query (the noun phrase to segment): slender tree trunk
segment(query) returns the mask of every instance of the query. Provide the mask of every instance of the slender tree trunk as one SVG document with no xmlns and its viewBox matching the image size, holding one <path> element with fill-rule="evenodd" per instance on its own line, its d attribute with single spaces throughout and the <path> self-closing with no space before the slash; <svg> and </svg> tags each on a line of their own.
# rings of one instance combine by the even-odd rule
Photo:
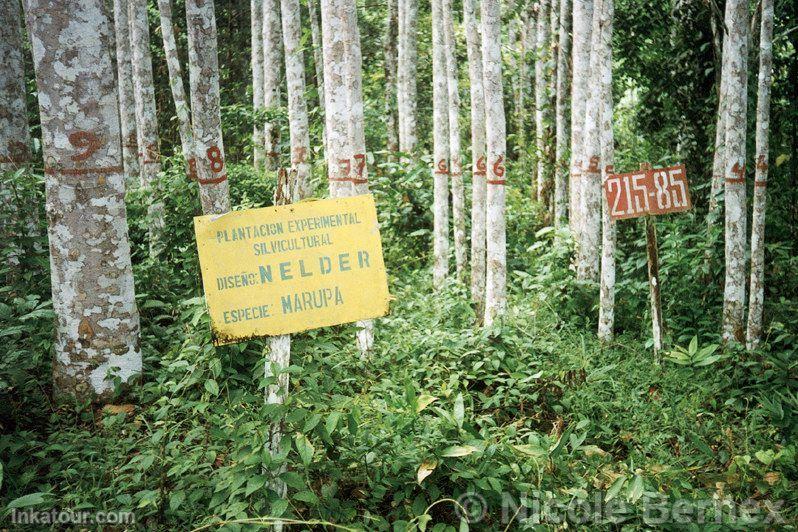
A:
<svg viewBox="0 0 798 532">
<path fill-rule="evenodd" d="M 761 0 L 761 26 L 760 30 L 758 92 L 756 116 L 756 149 L 757 157 L 754 190 L 754 203 L 752 219 L 750 295 L 747 329 L 747 348 L 752 351 L 758 347 L 762 331 L 762 323 L 765 281 L 764 276 L 765 215 L 766 205 L 766 189 L 768 174 L 768 166 L 770 106 L 770 91 L 772 72 L 773 0 Z"/>
<path fill-rule="evenodd" d="M 482 0 L 482 37 L 487 149 L 487 213 L 486 217 L 487 263 L 485 325 L 490 326 L 500 319 L 506 309 L 506 238 L 505 207 L 505 186 L 506 128 L 503 101 L 501 50 L 501 17 L 499 0 Z"/>
<path fill-rule="evenodd" d="M 280 106 L 280 85 L 281 45 L 282 40 L 280 26 L 280 0 L 262 0 L 263 4 L 262 38 L 263 52 L 263 90 L 264 100 L 263 107 L 267 112 L 272 111 Z M 266 160 L 265 165 L 267 169 L 274 170 L 279 166 L 279 126 L 273 122 L 267 119 L 264 125 L 264 136 Z"/>
<path fill-rule="evenodd" d="M 448 273 L 449 236 L 448 197 L 448 178 L 449 172 L 448 159 L 450 155 L 448 129 L 448 86 L 446 72 L 446 60 L 443 24 L 443 0 L 432 0 L 433 107 L 433 147 L 434 225 L 433 229 L 434 247 L 433 285 L 437 289 L 442 286 Z"/>
<path fill-rule="evenodd" d="M 139 150 L 136 119 L 136 107 L 133 82 L 132 52 L 130 42 L 130 28 L 128 18 L 127 0 L 114 0 L 114 16 L 117 74 L 119 91 L 118 98 L 119 102 L 121 134 L 122 140 L 124 173 L 128 187 L 138 186 L 140 179 Z"/>
<path fill-rule="evenodd" d="M 317 10 L 317 0 L 307 0 L 311 32 L 317 93 L 319 108 L 323 120 L 324 120 L 325 110 L 324 81 L 324 69 L 322 53 L 322 39 Z M 324 125 L 322 128 L 322 145 L 326 147 L 326 129 Z"/>
<path fill-rule="evenodd" d="M 595 0 L 593 8 L 592 19 L 590 64 L 589 96 L 584 117 L 582 155 L 585 162 L 582 166 L 580 181 L 580 209 L 581 229 L 579 233 L 578 245 L 577 277 L 582 280 L 598 280 L 599 271 L 601 212 L 601 148 L 599 128 L 600 115 L 599 111 L 601 99 L 599 91 L 594 89 L 600 83 L 600 25 L 602 0 Z"/>
<path fill-rule="evenodd" d="M 397 63 L 398 13 L 397 0 L 388 0 L 385 34 L 383 46 L 385 86 L 385 110 L 387 134 L 387 148 L 389 152 L 395 152 L 399 150 L 397 104 L 396 100 L 397 90 Z"/>
<path fill-rule="evenodd" d="M 57 320 L 53 374 L 54 396 L 103 401 L 111 398 L 114 390 L 113 377 L 126 382 L 141 372 L 142 363 L 139 340 L 139 316 L 136 308 L 124 198 L 125 191 L 117 88 L 111 58 L 112 26 L 106 15 L 104 3 L 98 0 L 25 0 L 25 7 L 37 82 L 44 154 L 53 305 Z"/>
<path fill-rule="evenodd" d="M 578 244 L 582 225 L 581 200 L 582 167 L 585 162 L 582 151 L 584 138 L 583 132 L 588 91 L 591 34 L 592 26 L 593 0 L 573 0 L 572 84 L 571 91 L 571 138 L 570 183 L 570 214 L 569 223 L 574 239 Z"/>
<path fill-rule="evenodd" d="M 601 147 L 602 181 L 605 182 L 613 171 L 614 157 L 612 80 L 612 40 L 614 9 L 613 0 L 599 0 L 601 8 L 599 53 L 600 57 L 599 72 L 600 82 L 596 89 L 600 92 L 600 137 Z M 604 194 L 600 194 L 602 209 L 602 234 L 601 277 L 598 334 L 599 339 L 605 342 L 611 341 L 614 333 L 615 268 L 616 227 L 610 216 L 610 210 Z"/>
<path fill-rule="evenodd" d="M 399 25 L 397 77 L 398 86 L 397 95 L 399 134 L 399 148 L 401 152 L 409 154 L 415 152 L 417 141 L 417 84 L 416 80 L 418 55 L 417 50 L 418 0 L 398 0 L 399 14 L 398 27 Z"/>
<path fill-rule="evenodd" d="M 560 0 L 559 11 L 559 17 L 560 25 L 558 35 L 557 62 L 556 101 L 555 105 L 556 113 L 555 122 L 556 126 L 555 171 L 555 190 L 554 194 L 555 224 L 558 228 L 565 224 L 567 215 L 569 163 L 566 158 L 568 147 L 567 99 L 570 44 L 570 21 L 571 17 L 570 0 Z"/>
<path fill-rule="evenodd" d="M 192 121 L 197 162 L 196 166 L 203 214 L 221 214 L 230 211 L 229 187 L 225 165 L 220 113 L 219 74 L 217 48 L 217 35 L 214 4 L 203 0 L 186 0 L 186 6 Z"/>
<path fill-rule="evenodd" d="M 264 130 L 259 117 L 263 111 L 264 101 L 264 41 L 263 37 L 264 27 L 264 11 L 263 0 L 250 0 L 251 26 L 251 57 L 253 110 L 256 116 L 253 129 L 253 160 L 255 168 L 259 169 L 263 168 L 265 153 Z"/>
<path fill-rule="evenodd" d="M 458 280 L 465 281 L 467 260 L 467 252 L 465 200 L 465 194 L 462 173 L 460 128 L 459 121 L 459 111 L 460 103 L 459 92 L 458 67 L 456 59 L 456 44 L 452 0 L 444 0 L 443 11 L 443 23 L 448 105 L 449 143 L 449 150 L 452 204 L 456 273 Z"/>
<path fill-rule="evenodd" d="M 720 56 L 720 61 L 721 74 L 717 76 L 716 81 L 718 93 L 718 104 L 717 111 L 713 163 L 712 170 L 711 187 L 707 217 L 707 247 L 705 251 L 705 265 L 708 270 L 716 240 L 714 233 L 719 216 L 720 201 L 723 199 L 725 164 L 724 150 L 726 129 L 725 120 L 725 83 L 723 75 L 723 71 L 727 54 L 721 51 Z M 716 30 L 715 16 L 713 13 L 711 19 L 712 23 L 713 35 L 721 32 Z M 715 49 L 722 50 L 725 45 L 725 38 L 720 46 L 715 45 Z"/>
<path fill-rule="evenodd" d="M 486 217 L 486 133 L 485 100 L 483 86 L 483 70 L 481 46 L 481 32 L 477 18 L 477 0 L 463 0 L 463 21 L 466 37 L 469 71 L 471 108 L 472 198 L 471 227 L 471 294 L 480 322 L 484 314 L 486 243 L 485 229 Z"/>
<path fill-rule="evenodd" d="M 535 65 L 535 116 L 536 138 L 537 181 L 536 196 L 539 202 L 545 202 L 545 191 L 550 174 L 546 158 L 547 124 L 549 101 L 547 70 L 547 65 L 550 60 L 550 16 L 551 0 L 540 0 L 537 19 Z"/>
<path fill-rule="evenodd" d="M 725 342 L 745 342 L 744 323 L 746 223 L 745 151 L 746 143 L 748 4 L 743 0 L 727 0 L 726 5 L 725 19 L 728 30 L 724 45 L 724 52 L 729 58 L 724 60 L 725 102 L 725 190 L 724 194 L 725 216 L 725 265 L 726 269 L 723 312 L 723 338 Z"/>
<path fill-rule="evenodd" d="M 181 143 L 182 153 L 186 162 L 188 175 L 192 179 L 196 180 L 194 145 L 190 113 L 183 82 L 181 66 L 175 39 L 172 18 L 171 0 L 158 0 L 162 35 L 169 76 L 170 86 L 178 122 L 178 127 Z"/>
<path fill-rule="evenodd" d="M 149 29 L 146 0 L 128 0 L 128 17 L 130 28 L 130 38 L 132 53 L 132 65 L 137 126 L 140 150 L 141 178 L 141 185 L 148 190 L 148 211 L 150 256 L 156 256 L 161 252 L 164 227 L 164 207 L 161 199 L 160 174 L 161 168 L 159 142 L 150 46 L 149 39 Z"/>
</svg>

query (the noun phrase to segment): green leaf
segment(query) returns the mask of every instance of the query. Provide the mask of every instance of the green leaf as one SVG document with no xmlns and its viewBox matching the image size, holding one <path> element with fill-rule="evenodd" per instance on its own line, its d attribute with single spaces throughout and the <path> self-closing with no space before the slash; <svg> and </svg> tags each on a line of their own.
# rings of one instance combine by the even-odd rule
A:
<svg viewBox="0 0 798 532">
<path fill-rule="evenodd" d="M 219 394 L 219 387 L 217 383 L 214 379 L 207 379 L 204 385 L 205 390 L 209 392 L 211 395 L 216 396 Z"/>
<path fill-rule="evenodd" d="M 328 434 L 332 435 L 336 427 L 341 416 L 341 412 L 333 412 L 328 415 L 325 423 L 325 427 Z"/>
<path fill-rule="evenodd" d="M 527 444 L 523 444 L 519 445 L 512 445 L 513 449 L 522 454 L 533 457 L 538 458 L 542 458 L 547 455 L 547 451 L 544 449 L 538 446 Z"/>
<path fill-rule="evenodd" d="M 261 475 L 257 475 L 248 479 L 247 484 L 245 490 L 245 496 L 248 496 L 256 491 L 260 490 L 264 486 L 266 481 L 265 477 Z"/>
<path fill-rule="evenodd" d="M 432 516 L 428 514 L 423 514 L 417 518 L 417 527 L 420 532 L 425 532 L 428 524 L 432 518 Z"/>
<path fill-rule="evenodd" d="M 318 503 L 318 497 L 313 492 L 308 490 L 304 490 L 297 493 L 292 496 L 293 499 L 304 502 L 309 504 L 314 505 Z"/>
<path fill-rule="evenodd" d="M 284 499 L 278 499 L 273 501 L 271 505 L 271 509 L 270 514 L 275 517 L 279 517 L 283 515 L 288 508 L 289 504 L 288 500 Z"/>
<path fill-rule="evenodd" d="M 460 457 L 469 455 L 473 453 L 478 450 L 476 447 L 468 445 L 464 446 L 452 446 L 448 447 L 441 452 L 441 457 Z"/>
<path fill-rule="evenodd" d="M 634 479 L 631 485 L 628 493 L 627 498 L 630 502 L 634 503 L 642 496 L 644 487 L 643 478 L 639 475 L 635 475 Z"/>
<path fill-rule="evenodd" d="M 468 521 L 462 518 L 461 517 L 459 528 L 459 532 L 469 532 L 469 526 Z"/>
<path fill-rule="evenodd" d="M 428 394 L 423 394 L 418 397 L 418 401 L 416 411 L 418 413 L 424 410 L 424 409 L 439 398 L 432 396 Z"/>
<path fill-rule="evenodd" d="M 310 464 L 312 460 L 315 449 L 305 435 L 299 433 L 295 433 L 294 440 L 297 451 L 302 461 L 306 466 Z"/>
<path fill-rule="evenodd" d="M 178 491 L 172 493 L 170 497 L 169 506 L 170 510 L 173 512 L 177 510 L 186 498 L 186 495 L 184 491 Z"/>
<path fill-rule="evenodd" d="M 605 494 L 604 501 L 607 502 L 611 500 L 616 497 L 622 488 L 627 479 L 626 475 L 622 475 L 615 480 Z"/>
<path fill-rule="evenodd" d="M 458 428 L 462 428 L 463 423 L 464 419 L 464 401 L 461 393 L 459 393 L 455 399 L 453 414 L 454 419 L 458 427 Z"/>
<path fill-rule="evenodd" d="M 688 347 L 688 353 L 691 357 L 697 352 L 698 348 L 698 338 L 697 336 L 693 336 Z"/>
<path fill-rule="evenodd" d="M 23 508 L 38 505 L 46 502 L 45 496 L 49 494 L 42 492 L 35 492 L 16 498 L 7 505 L 6 509 Z"/>
<path fill-rule="evenodd" d="M 704 454 L 710 458 L 714 458 L 714 453 L 710 447 L 696 434 L 690 431 L 689 435 L 692 442 L 695 447 Z"/>
<path fill-rule="evenodd" d="M 755 457 L 761 462 L 765 465 L 769 465 L 773 462 L 774 458 L 772 451 L 759 450 L 755 452 Z"/>
</svg>

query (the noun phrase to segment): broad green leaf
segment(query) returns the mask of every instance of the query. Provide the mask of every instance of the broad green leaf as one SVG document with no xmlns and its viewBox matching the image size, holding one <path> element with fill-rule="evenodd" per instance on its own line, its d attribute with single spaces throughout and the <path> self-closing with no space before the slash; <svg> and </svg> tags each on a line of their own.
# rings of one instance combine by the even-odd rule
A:
<svg viewBox="0 0 798 532">
<path fill-rule="evenodd" d="M 306 490 L 305 491 L 301 491 L 293 495 L 291 498 L 300 501 L 313 505 L 318 504 L 318 497 L 312 491 Z"/>
<path fill-rule="evenodd" d="M 433 472 L 437 465 L 437 460 L 424 460 L 420 465 L 417 471 L 417 481 L 420 485 L 425 478 L 426 478 Z"/>
<path fill-rule="evenodd" d="M 177 510 L 186 498 L 186 495 L 184 491 L 173 492 L 170 496 L 169 505 L 170 510 L 173 512 Z"/>
<path fill-rule="evenodd" d="M 217 382 L 213 379 L 209 379 L 205 381 L 204 387 L 207 392 L 216 397 L 219 393 L 219 388 Z"/>
<path fill-rule="evenodd" d="M 432 518 L 432 516 L 428 514 L 423 514 L 417 518 L 417 527 L 420 532 L 425 532 L 428 524 Z"/>
<path fill-rule="evenodd" d="M 460 457 L 469 455 L 473 453 L 478 450 L 475 446 L 466 445 L 464 446 L 451 446 L 445 449 L 441 453 L 441 457 Z"/>
<path fill-rule="evenodd" d="M 278 499 L 273 501 L 271 505 L 271 509 L 270 514 L 275 517 L 279 517 L 283 515 L 288 508 L 289 504 L 288 500 L 284 499 Z"/>
<path fill-rule="evenodd" d="M 772 451 L 759 450 L 755 452 L 755 457 L 761 462 L 766 465 L 770 465 L 773 462 L 774 458 Z"/>
<path fill-rule="evenodd" d="M 428 394 L 423 394 L 418 397 L 418 401 L 416 411 L 418 413 L 424 410 L 424 409 L 439 398 L 432 396 Z"/>
<path fill-rule="evenodd" d="M 607 502 L 611 500 L 616 497 L 622 488 L 627 479 L 626 475 L 622 475 L 615 480 L 605 494 L 604 501 Z"/>
<path fill-rule="evenodd" d="M 341 412 L 333 412 L 328 415 L 325 423 L 325 427 L 328 434 L 332 435 L 336 427 L 341 416 Z"/>
<path fill-rule="evenodd" d="M 710 458 L 714 458 L 714 453 L 710 447 L 696 434 L 690 431 L 689 435 L 691 440 L 695 447 Z"/>
<path fill-rule="evenodd" d="M 454 419 L 458 427 L 458 428 L 462 428 L 463 423 L 464 419 L 464 401 L 461 393 L 459 393 L 455 399 L 453 414 Z"/>
<path fill-rule="evenodd" d="M 48 494 L 41 492 L 35 492 L 16 498 L 7 505 L 7 509 L 21 508 L 39 505 L 46 502 L 45 496 Z"/>
<path fill-rule="evenodd" d="M 513 449 L 522 454 L 533 457 L 538 458 L 542 458 L 547 455 L 547 451 L 541 447 L 528 444 L 522 444 L 520 445 L 512 445 Z"/>
<path fill-rule="evenodd" d="M 296 432 L 294 439 L 297 451 L 302 461 L 306 466 L 311 463 L 315 449 L 305 435 Z"/>
<path fill-rule="evenodd" d="M 634 479 L 629 489 L 628 493 L 627 498 L 630 502 L 634 503 L 642 496 L 644 487 L 643 478 L 639 475 L 635 475 Z"/>
<path fill-rule="evenodd" d="M 691 357 L 692 356 L 696 353 L 697 353 L 698 347 L 698 338 L 697 336 L 693 336 L 688 347 L 688 353 Z"/>
<path fill-rule="evenodd" d="M 245 491 L 245 496 L 248 496 L 256 491 L 260 490 L 265 484 L 266 478 L 262 475 L 257 475 L 248 479 Z"/>
</svg>

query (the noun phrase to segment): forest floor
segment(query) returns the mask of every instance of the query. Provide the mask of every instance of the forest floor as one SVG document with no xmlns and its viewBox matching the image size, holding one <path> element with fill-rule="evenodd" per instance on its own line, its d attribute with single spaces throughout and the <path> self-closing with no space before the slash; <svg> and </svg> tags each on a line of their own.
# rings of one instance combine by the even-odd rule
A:
<svg viewBox="0 0 798 532">
<path fill-rule="evenodd" d="M 168 260 L 147 261 L 142 235 L 144 205 L 131 193 L 131 232 L 139 253 L 136 273 L 143 327 L 144 376 L 141 383 L 104 410 L 83 405 L 53 405 L 48 398 L 52 319 L 45 255 L 39 254 L 21 278 L 1 289 L 0 336 L 7 351 L 0 362 L 0 396 L 9 408 L 0 413 L 0 527 L 8 525 L 12 511 L 52 509 L 131 511 L 139 528 L 173 530 L 226 521 L 227 530 L 253 526 L 251 519 L 272 516 L 371 530 L 466 530 L 462 517 L 467 513 L 473 529 L 500 530 L 538 521 L 554 527 L 564 519 L 588 529 L 692 524 L 742 529 L 796 523 L 798 504 L 794 410 L 797 406 L 794 352 L 779 347 L 755 353 L 713 351 L 707 330 L 672 337 L 693 359 L 684 365 L 666 355 L 655 364 L 647 338 L 646 306 L 620 302 L 619 336 L 605 346 L 595 336 L 594 302 L 584 306 L 593 289 L 570 281 L 568 236 L 543 227 L 538 214 L 514 192 L 509 202 L 519 212 L 509 221 L 511 284 L 508 316 L 500 328 L 480 329 L 465 287 L 453 281 L 433 296 L 425 244 L 422 184 L 397 195 L 376 183 L 393 302 L 390 315 L 377 321 L 374 352 L 363 362 L 356 351 L 353 326 L 334 327 L 294 336 L 290 369 L 291 389 L 286 405 L 264 405 L 266 341 L 253 341 L 216 349 L 211 345 L 207 313 L 200 293 L 189 216 L 194 204 L 173 190 L 175 222 Z M 283 451 L 274 458 L 263 450 L 271 420 L 284 419 Z M 268 486 L 282 466 L 289 498 L 279 499 Z M 263 189 L 245 187 L 236 204 L 257 205 Z M 794 332 L 786 331 L 769 345 L 795 345 Z M 633 292 L 645 303 L 645 291 Z"/>
</svg>

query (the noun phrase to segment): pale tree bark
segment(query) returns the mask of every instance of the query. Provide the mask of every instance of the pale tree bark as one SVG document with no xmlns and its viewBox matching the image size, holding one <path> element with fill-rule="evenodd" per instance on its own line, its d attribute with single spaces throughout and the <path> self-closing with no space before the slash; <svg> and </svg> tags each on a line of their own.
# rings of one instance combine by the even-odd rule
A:
<svg viewBox="0 0 798 532">
<path fill-rule="evenodd" d="M 534 50 L 536 39 L 536 21 L 531 4 L 520 17 L 513 17 L 508 24 L 508 45 L 510 49 L 507 60 L 510 71 L 514 73 L 512 79 L 513 103 L 516 143 L 520 155 L 525 151 L 525 127 L 527 114 L 525 104 L 526 89 L 530 82 L 528 59 L 528 53 L 530 49 Z"/>
<path fill-rule="evenodd" d="M 307 4 L 309 16 L 309 21 L 311 29 L 311 38 L 313 50 L 314 64 L 319 111 L 324 122 L 325 110 L 324 79 L 324 69 L 322 49 L 322 39 L 316 0 L 307 0 Z M 322 127 L 322 145 L 326 147 L 326 125 Z"/>
<path fill-rule="evenodd" d="M 219 74 L 217 48 L 217 34 L 214 3 L 203 0 L 187 0 L 186 5 L 192 121 L 195 145 L 197 177 L 200 189 L 200 198 L 204 214 L 221 214 L 230 211 L 229 186 L 225 165 L 220 113 Z"/>
<path fill-rule="evenodd" d="M 600 82 L 595 90 L 600 91 L 600 130 L 602 182 L 605 182 L 613 171 L 614 158 L 613 111 L 612 86 L 612 40 L 614 9 L 613 0 L 599 0 L 601 7 L 599 51 L 599 72 Z M 600 294 L 598 336 L 601 341 L 607 342 L 612 340 L 614 331 L 616 227 L 610 216 L 610 210 L 604 194 L 600 194 L 602 210 L 602 238 Z"/>
<path fill-rule="evenodd" d="M 756 166 L 752 223 L 750 295 L 746 342 L 749 350 L 757 349 L 761 339 L 765 281 L 764 274 L 766 187 L 768 178 L 770 103 L 770 90 L 772 79 L 772 50 L 774 9 L 772 0 L 762 0 L 759 54 L 758 92 L 756 116 Z"/>
<path fill-rule="evenodd" d="M 598 280 L 599 271 L 601 212 L 601 148 L 599 128 L 600 93 L 596 89 L 600 81 L 600 25 L 602 0 L 595 0 L 593 7 L 591 39 L 589 94 L 584 117 L 582 153 L 583 161 L 580 179 L 580 215 L 581 229 L 578 234 L 577 278 L 581 280 Z"/>
<path fill-rule="evenodd" d="M 456 43 L 452 0 L 443 0 L 443 25 L 446 66 L 446 74 L 448 107 L 450 176 L 451 180 L 452 210 L 456 273 L 458 280 L 465 281 L 467 260 L 467 248 L 465 210 L 465 193 L 462 173 L 460 129 L 459 120 L 459 109 L 460 105 L 458 75 L 459 71 L 456 59 Z"/>
<path fill-rule="evenodd" d="M 551 0 L 540 0 L 537 18 L 535 65 L 535 120 L 536 142 L 537 180 L 536 196 L 538 201 L 545 202 L 545 191 L 550 175 L 550 169 L 547 163 L 546 150 L 547 134 L 546 130 L 547 126 L 549 106 L 549 98 L 547 68 L 547 64 L 550 60 L 550 16 Z"/>
<path fill-rule="evenodd" d="M 151 55 L 149 39 L 149 29 L 146 0 L 128 0 L 128 17 L 130 28 L 130 37 L 132 53 L 132 66 L 137 127 L 140 150 L 141 184 L 148 191 L 149 248 L 151 256 L 156 256 L 161 252 L 164 227 L 164 205 L 160 198 L 161 191 L 160 180 L 161 165 Z"/>
<path fill-rule="evenodd" d="M 471 293 L 479 322 L 484 316 L 486 243 L 485 229 L 486 217 L 486 130 L 485 103 L 483 85 L 483 70 L 481 46 L 481 32 L 477 18 L 477 0 L 463 0 L 463 21 L 467 46 L 470 87 L 472 178 L 471 245 Z"/>
<path fill-rule="evenodd" d="M 186 163 L 189 178 L 196 180 L 196 161 L 194 151 L 194 143 L 191 122 L 190 111 L 185 92 L 182 75 L 182 70 L 175 40 L 172 18 L 171 0 L 158 0 L 161 28 L 168 71 L 171 92 L 175 108 L 181 144 L 182 153 Z"/>
<path fill-rule="evenodd" d="M 718 221 L 720 202 L 723 198 L 725 165 L 725 140 L 726 128 L 725 119 L 726 115 L 725 108 L 725 83 L 723 75 L 727 53 L 723 51 L 727 40 L 723 39 L 721 46 L 715 45 L 716 50 L 721 50 L 721 74 L 715 77 L 718 93 L 718 101 L 714 147 L 711 184 L 707 217 L 707 246 L 705 252 L 705 266 L 709 268 L 712 254 L 716 241 L 714 229 Z M 715 34 L 720 33 L 716 28 L 716 18 L 713 12 L 711 18 L 713 33 L 713 42 L 715 42 Z"/>
<path fill-rule="evenodd" d="M 261 114 L 264 106 L 264 40 L 263 36 L 264 24 L 264 11 L 263 0 L 250 0 L 251 44 L 252 95 L 253 101 L 253 110 L 256 117 Z M 259 119 L 255 117 L 252 140 L 253 144 L 253 162 L 256 169 L 263 169 L 265 154 L 264 129 Z"/>
<path fill-rule="evenodd" d="M 399 150 L 397 102 L 397 69 L 398 53 L 397 49 L 398 29 L 398 11 L 397 0 L 387 0 L 387 14 L 383 48 L 384 63 L 385 111 L 387 135 L 387 149 L 390 154 Z"/>
<path fill-rule="evenodd" d="M 582 151 L 584 136 L 583 132 L 588 91 L 591 34 L 592 26 L 593 0 L 573 0 L 573 15 L 572 24 L 573 28 L 572 57 L 571 116 L 571 150 L 569 188 L 570 215 L 569 220 L 570 229 L 575 241 L 579 242 L 579 235 L 582 224 L 581 207 L 581 199 L 582 167 L 584 163 Z"/>
<path fill-rule="evenodd" d="M 506 127 L 503 103 L 502 68 L 501 57 L 501 17 L 499 0 L 482 0 L 482 27 L 483 76 L 485 99 L 487 149 L 487 188 L 486 211 L 487 265 L 485 314 L 485 326 L 491 326 L 502 317 L 506 309 L 506 233 L 505 210 L 505 187 Z"/>
<path fill-rule="evenodd" d="M 136 117 L 136 106 L 133 83 L 132 51 L 130 41 L 130 28 L 128 18 L 128 2 L 124 0 L 114 0 L 114 16 L 116 56 L 118 87 L 118 94 L 123 155 L 123 163 L 126 182 L 128 187 L 138 186 L 140 179 L 139 150 Z"/>
<path fill-rule="evenodd" d="M 282 41 L 280 25 L 280 0 L 263 0 L 262 40 L 264 61 L 263 66 L 264 75 L 263 80 L 263 109 L 272 110 L 280 106 L 280 87 L 281 45 Z M 265 163 L 266 169 L 275 170 L 279 165 L 279 154 L 278 150 L 280 130 L 277 124 L 267 120 L 263 126 L 266 159 Z"/>
<path fill-rule="evenodd" d="M 398 34 L 397 93 L 398 119 L 399 129 L 399 148 L 402 153 L 410 154 L 415 151 L 417 142 L 417 64 L 418 56 L 417 52 L 418 0 L 398 0 L 399 15 L 398 24 L 399 36 Z"/>
<path fill-rule="evenodd" d="M 728 32 L 725 37 L 724 52 L 729 58 L 724 60 L 725 102 L 725 189 L 724 194 L 725 216 L 725 278 L 723 316 L 723 338 L 725 342 L 745 342 L 744 323 L 746 223 L 746 196 L 745 171 L 747 83 L 748 3 L 744 0 L 726 0 L 725 22 Z"/>
<path fill-rule="evenodd" d="M 442 286 L 448 274 L 449 235 L 448 178 L 449 172 L 448 159 L 450 155 L 448 127 L 448 86 L 446 72 L 446 59 L 443 26 L 443 0 L 432 0 L 432 39 L 433 73 L 433 212 L 434 219 L 433 228 L 433 253 L 434 257 L 433 274 L 433 285 L 437 289 Z"/>
<path fill-rule="evenodd" d="M 555 115 L 555 183 L 554 200 L 555 226 L 560 227 L 566 224 L 568 199 L 568 187 L 569 165 L 566 155 L 569 142 L 567 121 L 569 65 L 570 43 L 570 23 L 571 19 L 570 0 L 560 0 L 559 9 L 559 23 L 557 54 L 557 69 Z"/>
<path fill-rule="evenodd" d="M 36 74 L 44 153 L 53 307 L 57 317 L 53 382 L 55 396 L 102 401 L 110 399 L 114 391 L 113 376 L 124 382 L 141 373 L 142 363 L 139 339 L 139 316 L 136 306 L 124 199 L 125 191 L 117 88 L 111 59 L 112 29 L 102 0 L 25 0 L 25 8 Z"/>
</svg>

